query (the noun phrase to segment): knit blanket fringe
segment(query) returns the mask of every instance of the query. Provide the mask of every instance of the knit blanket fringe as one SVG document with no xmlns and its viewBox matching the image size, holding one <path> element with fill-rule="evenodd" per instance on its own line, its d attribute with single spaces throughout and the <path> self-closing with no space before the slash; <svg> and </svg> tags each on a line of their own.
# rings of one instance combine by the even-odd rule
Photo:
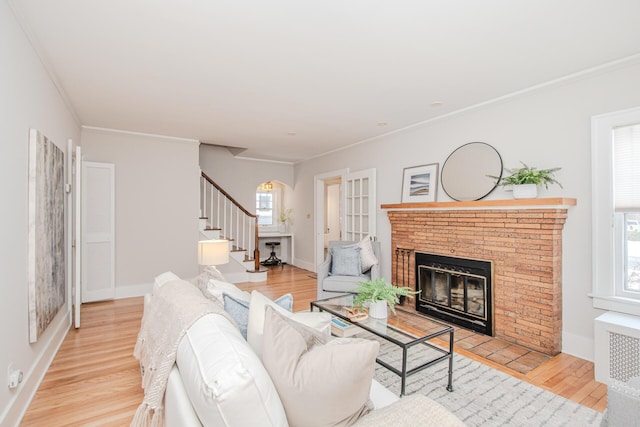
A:
<svg viewBox="0 0 640 427">
<path fill-rule="evenodd" d="M 164 284 L 151 298 L 145 306 L 139 334 L 134 350 L 134 355 L 140 362 L 144 395 L 143 401 L 138 408 L 131 423 L 131 427 L 164 427 L 164 420 L 163 401 L 169 374 L 175 362 L 179 343 L 189 327 L 197 320 L 208 313 L 216 313 L 229 318 L 222 305 L 205 298 L 198 288 L 186 281 L 176 280 Z"/>
</svg>

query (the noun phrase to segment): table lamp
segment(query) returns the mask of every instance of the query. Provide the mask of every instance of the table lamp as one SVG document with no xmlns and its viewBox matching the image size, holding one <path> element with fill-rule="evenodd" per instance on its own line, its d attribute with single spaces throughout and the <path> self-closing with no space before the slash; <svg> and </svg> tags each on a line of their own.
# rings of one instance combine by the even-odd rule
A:
<svg viewBox="0 0 640 427">
<path fill-rule="evenodd" d="M 215 266 L 225 264 L 229 262 L 229 240 L 217 239 L 219 240 L 202 240 L 198 242 L 198 263 L 201 265 L 209 266 L 215 270 L 218 271 Z"/>
</svg>

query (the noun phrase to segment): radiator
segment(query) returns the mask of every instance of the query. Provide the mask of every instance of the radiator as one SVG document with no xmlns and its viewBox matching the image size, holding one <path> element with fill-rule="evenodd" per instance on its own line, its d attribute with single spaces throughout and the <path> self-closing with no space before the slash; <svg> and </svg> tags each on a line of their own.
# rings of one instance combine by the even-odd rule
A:
<svg viewBox="0 0 640 427">
<path fill-rule="evenodd" d="M 612 312 L 608 312 L 595 319 L 594 333 L 595 349 L 595 357 L 594 364 L 596 380 L 608 384 L 613 380 L 626 382 L 633 377 L 640 376 L 640 317 Z"/>
</svg>

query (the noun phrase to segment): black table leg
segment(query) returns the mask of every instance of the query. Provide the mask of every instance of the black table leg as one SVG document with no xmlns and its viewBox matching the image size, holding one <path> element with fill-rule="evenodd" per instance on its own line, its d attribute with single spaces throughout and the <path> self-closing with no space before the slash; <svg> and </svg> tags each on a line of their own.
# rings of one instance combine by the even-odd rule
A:
<svg viewBox="0 0 640 427">
<path fill-rule="evenodd" d="M 448 382 L 447 389 L 450 393 L 454 391 L 452 384 L 453 364 L 453 360 L 454 338 L 454 333 L 452 330 L 450 333 L 450 345 L 449 349 L 450 353 L 449 361 Z"/>
</svg>

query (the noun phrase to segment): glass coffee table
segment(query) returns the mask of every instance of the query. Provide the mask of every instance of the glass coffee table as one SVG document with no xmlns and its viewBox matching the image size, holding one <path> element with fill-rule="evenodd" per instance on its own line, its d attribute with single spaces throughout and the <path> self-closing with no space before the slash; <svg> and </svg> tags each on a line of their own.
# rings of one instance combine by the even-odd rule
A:
<svg viewBox="0 0 640 427">
<path fill-rule="evenodd" d="M 404 395 L 407 377 L 423 370 L 441 361 L 448 360 L 448 383 L 446 389 L 452 391 L 454 328 L 448 325 L 421 315 L 396 309 L 396 316 L 389 312 L 388 319 L 376 319 L 369 317 L 364 320 L 355 322 L 347 317 L 345 307 L 352 307 L 354 294 L 345 294 L 325 299 L 311 302 L 311 312 L 315 309 L 328 312 L 338 318 L 353 324 L 357 327 L 399 347 L 401 352 L 400 366 L 394 366 L 390 361 L 377 358 L 377 363 L 399 376 L 401 380 L 400 395 Z M 429 351 L 418 354 L 421 348 L 420 346 L 426 346 Z M 413 357 L 415 353 L 416 360 L 409 360 L 410 349 Z"/>
</svg>

